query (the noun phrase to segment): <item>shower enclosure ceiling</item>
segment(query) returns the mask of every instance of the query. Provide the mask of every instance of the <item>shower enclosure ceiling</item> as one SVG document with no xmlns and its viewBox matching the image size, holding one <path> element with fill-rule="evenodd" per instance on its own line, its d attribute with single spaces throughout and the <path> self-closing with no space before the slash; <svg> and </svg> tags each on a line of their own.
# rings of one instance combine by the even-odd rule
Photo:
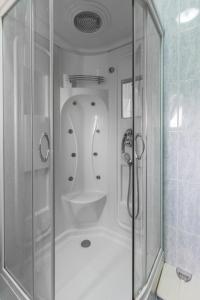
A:
<svg viewBox="0 0 200 300">
<path fill-rule="evenodd" d="M 108 0 L 94 1 L 82 0 L 84 1 L 76 0 L 56 0 L 54 3 L 54 9 L 55 40 L 61 47 L 76 53 L 78 52 L 92 54 L 106 52 L 115 48 L 126 44 L 132 41 L 132 1 L 130 0 L 123 1 L 123 6 L 121 0 Z M 82 18 L 78 21 L 83 30 L 77 29 L 77 16 L 82 14 Z M 87 33 L 87 30 L 92 31 L 92 27 L 94 31 L 93 33 Z M 91 16 L 86 16 L 89 12 Z M 86 19 L 83 19 L 84 15 Z"/>
<path fill-rule="evenodd" d="M 162 264 L 162 77 L 162 29 L 152 1 L 126 0 L 105 0 L 99 1 L 77 0 L 12 0 L 1 10 L 1 59 L 2 89 L 0 113 L 0 168 L 2 172 L 0 182 L 2 192 L 0 196 L 1 212 L 1 267 L 0 278 L 14 296 L 10 299 L 43 300 L 100 300 L 105 299 L 114 300 L 147 299 L 157 282 Z"/>
</svg>

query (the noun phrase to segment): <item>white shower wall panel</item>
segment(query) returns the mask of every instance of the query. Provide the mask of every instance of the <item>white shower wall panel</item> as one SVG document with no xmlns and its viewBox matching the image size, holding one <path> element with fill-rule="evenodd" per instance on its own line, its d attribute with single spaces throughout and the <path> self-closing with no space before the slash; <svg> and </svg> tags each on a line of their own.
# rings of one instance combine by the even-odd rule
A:
<svg viewBox="0 0 200 300">
<path fill-rule="evenodd" d="M 130 232 L 120 226 L 118 220 L 118 189 L 117 191 L 118 179 L 117 174 L 119 166 L 119 159 L 122 155 L 118 146 L 120 142 L 118 136 L 118 132 L 119 104 L 121 100 L 119 70 L 119 62 L 125 57 L 130 56 L 132 48 L 131 45 L 105 54 L 92 56 L 87 56 L 70 53 L 62 49 L 56 47 L 55 56 L 55 65 L 54 69 L 56 73 L 54 90 L 55 95 L 54 104 L 55 147 L 55 157 L 56 187 L 55 191 L 56 195 L 55 201 L 56 213 L 56 236 L 70 229 L 73 229 L 72 222 L 72 217 L 69 213 L 66 218 L 66 212 L 63 208 L 63 203 L 61 199 L 62 195 L 62 185 L 63 183 L 59 176 L 60 170 L 60 163 L 59 163 L 61 154 L 59 149 L 60 145 L 60 114 L 61 110 L 60 97 L 60 89 L 63 85 L 63 74 L 73 75 L 76 74 L 82 74 L 99 75 L 105 77 L 105 83 L 100 85 L 91 83 L 80 84 L 78 87 L 90 89 L 90 88 L 99 90 L 103 89 L 108 91 L 107 107 L 108 121 L 107 131 L 108 137 L 107 166 L 107 201 L 100 219 L 97 226 L 102 226 L 119 233 L 129 236 Z M 114 72 L 110 74 L 109 69 L 110 67 L 114 67 Z"/>
<path fill-rule="evenodd" d="M 72 92 L 63 106 L 61 112 L 61 165 L 64 173 L 62 177 L 63 185 L 63 193 L 68 193 L 78 191 L 101 191 L 107 194 L 107 139 L 108 141 L 107 131 L 108 127 L 107 122 L 107 104 L 108 94 L 106 90 L 86 89 L 79 89 L 75 88 L 70 90 L 64 89 L 61 90 L 61 100 L 66 99 L 70 92 Z M 73 180 L 68 180 L 73 178 Z"/>
</svg>

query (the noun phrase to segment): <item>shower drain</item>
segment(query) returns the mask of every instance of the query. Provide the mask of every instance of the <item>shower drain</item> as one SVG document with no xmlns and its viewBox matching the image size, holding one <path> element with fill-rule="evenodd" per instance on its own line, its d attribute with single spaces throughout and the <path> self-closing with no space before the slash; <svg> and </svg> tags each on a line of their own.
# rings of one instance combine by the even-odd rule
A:
<svg viewBox="0 0 200 300">
<path fill-rule="evenodd" d="M 81 247 L 86 248 L 90 247 L 91 245 L 91 241 L 89 240 L 83 240 L 81 243 Z"/>
</svg>

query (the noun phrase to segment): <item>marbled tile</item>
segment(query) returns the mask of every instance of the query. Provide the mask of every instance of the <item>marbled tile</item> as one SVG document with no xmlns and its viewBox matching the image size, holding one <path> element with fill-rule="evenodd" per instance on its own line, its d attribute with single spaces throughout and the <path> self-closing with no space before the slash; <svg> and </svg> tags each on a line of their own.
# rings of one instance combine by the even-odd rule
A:
<svg viewBox="0 0 200 300">
<path fill-rule="evenodd" d="M 178 166 L 177 161 L 178 163 L 178 157 L 177 153 L 178 149 L 178 133 L 176 132 L 168 132 L 164 133 L 164 179 L 167 180 L 177 180 L 178 172 Z"/>
<path fill-rule="evenodd" d="M 200 184 L 189 184 L 185 182 L 181 183 L 179 181 L 178 192 L 179 190 L 178 194 L 179 212 L 178 210 L 179 229 L 186 231 L 191 234 L 200 236 Z"/>
<path fill-rule="evenodd" d="M 198 256 L 199 258 L 200 244 L 200 239 L 197 237 L 193 235 L 188 234 L 180 230 L 177 233 L 177 259 L 176 266 L 180 267 L 185 270 L 195 274 L 199 273 L 199 261 Z"/>
<path fill-rule="evenodd" d="M 166 30 L 169 32 L 175 32 L 179 24 L 178 20 L 179 6 L 179 1 L 169 0 L 167 1 L 163 1 L 164 3 L 162 7 L 163 13 L 164 11 L 164 17 L 163 15 L 164 21 L 164 27 L 168 29 Z"/>
<path fill-rule="evenodd" d="M 178 124 L 179 100 L 179 90 L 178 83 L 175 81 L 167 81 L 165 82 L 164 91 L 164 101 L 163 105 L 164 109 L 164 128 L 165 132 L 169 130 L 174 130 L 172 131 L 178 130 Z"/>
<path fill-rule="evenodd" d="M 172 30 L 170 31 L 174 31 L 179 24 L 176 19 L 177 19 L 178 14 L 179 10 L 179 1 L 175 0 L 167 0 L 169 1 L 163 0 L 154 0 L 154 3 L 157 9 L 157 11 L 159 15 L 164 28 L 168 30 L 166 31 Z"/>
<path fill-rule="evenodd" d="M 164 28 L 165 32 L 164 41 L 164 176 L 165 180 L 164 185 L 164 239 L 166 259 L 168 263 L 200 274 L 200 165 L 200 157 L 199 153 L 200 145 L 200 39 L 200 14 L 191 21 L 184 24 L 179 24 L 176 19 L 179 13 L 191 8 L 200 8 L 200 0 L 155 0 L 155 3 L 158 7 Z"/>
<path fill-rule="evenodd" d="M 179 55 L 180 57 L 179 71 L 180 77 L 181 80 L 198 79 L 200 75 L 200 59 L 199 55 L 200 49 L 200 26 L 198 27 L 193 28 L 195 29 L 188 30 L 180 33 Z M 175 62 L 171 61 L 171 65 Z"/>
<path fill-rule="evenodd" d="M 178 37 L 177 33 L 172 31 L 172 32 L 167 31 L 165 32 L 164 45 L 164 70 L 165 82 L 169 81 L 172 82 L 176 81 L 178 78 Z"/>
<path fill-rule="evenodd" d="M 176 265 L 176 228 L 171 227 L 167 226 L 165 226 L 164 229 L 164 245 L 165 261 L 168 263 L 172 265 Z"/>
<path fill-rule="evenodd" d="M 155 5 L 160 18 L 160 20 L 163 24 L 164 26 L 164 22 L 165 10 L 164 11 L 165 2 L 167 1 L 163 0 L 154 0 L 154 3 Z"/>
<path fill-rule="evenodd" d="M 200 79 L 196 80 L 182 81 L 180 84 L 180 94 L 181 94 L 179 98 L 180 103 L 179 114 L 179 128 L 182 130 L 191 130 L 195 132 L 196 130 L 200 130 Z"/>
<path fill-rule="evenodd" d="M 200 11 L 198 13 L 198 10 L 200 10 L 200 2 L 199 0 L 180 0 L 180 13 L 185 13 L 189 12 L 189 10 L 193 9 L 194 12 L 194 8 L 195 9 L 197 13 L 196 17 L 192 19 L 188 22 L 182 23 L 180 23 L 180 27 L 179 27 L 181 31 L 188 30 L 186 29 L 190 29 L 196 26 L 199 26 L 200 22 Z"/>
<path fill-rule="evenodd" d="M 181 132 L 179 133 L 178 154 L 178 179 L 180 180 L 187 181 L 191 183 L 195 183 L 200 184 L 200 157 L 199 153 L 200 145 L 200 131 L 189 131 L 185 132 Z"/>
<path fill-rule="evenodd" d="M 166 180 L 164 183 L 164 226 L 169 226 L 176 227 L 177 223 L 178 210 L 178 206 L 177 187 L 177 181 L 171 180 Z"/>
</svg>

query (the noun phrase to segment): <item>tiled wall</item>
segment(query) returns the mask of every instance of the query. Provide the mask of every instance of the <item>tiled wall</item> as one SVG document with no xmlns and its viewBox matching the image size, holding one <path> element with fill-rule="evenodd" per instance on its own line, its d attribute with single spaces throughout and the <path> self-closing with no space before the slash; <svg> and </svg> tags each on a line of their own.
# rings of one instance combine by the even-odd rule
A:
<svg viewBox="0 0 200 300">
<path fill-rule="evenodd" d="M 164 136 L 164 168 L 165 172 L 164 177 L 164 209 L 165 243 L 166 261 L 172 265 L 179 266 L 193 273 L 200 273 L 200 10 L 197 17 L 189 22 L 180 24 L 178 17 L 182 11 L 192 8 L 200 9 L 200 0 L 154 0 L 160 14 L 165 30 L 164 53 L 164 121 L 165 125 Z"/>
</svg>

